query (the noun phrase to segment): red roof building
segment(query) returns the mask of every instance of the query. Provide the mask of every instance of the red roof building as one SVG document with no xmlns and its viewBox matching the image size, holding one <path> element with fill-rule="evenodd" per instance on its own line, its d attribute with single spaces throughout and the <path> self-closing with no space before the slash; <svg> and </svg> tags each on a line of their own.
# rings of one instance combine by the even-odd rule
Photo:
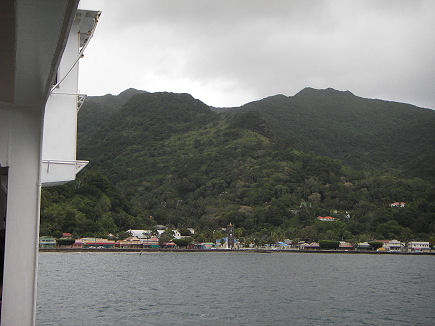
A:
<svg viewBox="0 0 435 326">
<path fill-rule="evenodd" d="M 324 216 L 326 217 L 320 216 L 319 216 L 316 218 L 320 221 L 336 221 L 337 219 L 333 217 L 329 216 Z"/>
<path fill-rule="evenodd" d="M 395 203 L 391 203 L 390 206 L 391 207 L 398 207 L 402 208 L 405 207 L 405 202 L 393 202 Z"/>
</svg>

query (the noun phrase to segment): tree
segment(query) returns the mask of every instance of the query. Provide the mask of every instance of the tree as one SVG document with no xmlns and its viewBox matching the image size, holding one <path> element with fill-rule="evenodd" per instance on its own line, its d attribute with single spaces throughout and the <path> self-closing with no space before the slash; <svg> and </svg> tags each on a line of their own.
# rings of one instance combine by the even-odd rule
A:
<svg viewBox="0 0 435 326">
<path fill-rule="evenodd" d="M 382 247 L 383 245 L 383 243 L 379 241 L 372 241 L 368 242 L 371 247 L 375 250 L 377 250 L 377 249 Z"/>
<path fill-rule="evenodd" d="M 62 231 L 57 230 L 53 232 L 52 231 L 52 235 L 56 238 L 61 238 L 62 236 Z"/>
<path fill-rule="evenodd" d="M 61 238 L 59 239 L 57 239 L 56 242 L 57 246 L 70 246 L 74 244 L 75 243 L 75 239 L 71 239 Z"/>
<path fill-rule="evenodd" d="M 395 220 L 390 220 L 390 221 L 378 225 L 376 229 L 377 233 L 378 233 L 383 237 L 387 239 L 400 238 L 403 231 L 403 227 L 399 225 L 397 221 Z"/>
<path fill-rule="evenodd" d="M 179 239 L 175 239 L 171 240 L 178 246 L 176 247 L 186 247 L 192 243 L 193 239 L 190 237 L 185 237 L 183 238 Z"/>
<path fill-rule="evenodd" d="M 121 232 L 117 234 L 117 239 L 119 240 L 123 240 L 131 236 L 132 235 L 128 232 L 124 231 L 125 232 Z"/>
<path fill-rule="evenodd" d="M 190 230 L 184 227 L 180 228 L 178 230 L 181 236 L 190 236 L 192 235 Z"/>
<path fill-rule="evenodd" d="M 171 229 L 167 229 L 160 235 L 159 240 L 159 245 L 162 247 L 164 244 L 169 242 L 174 239 L 174 233 Z"/>
<path fill-rule="evenodd" d="M 320 240 L 319 243 L 319 247 L 322 249 L 335 249 L 339 248 L 340 243 L 339 241 L 329 240 Z"/>
<path fill-rule="evenodd" d="M 317 192 L 316 192 L 312 193 L 312 194 L 308 196 L 308 200 L 311 202 L 320 202 L 321 198 L 321 195 Z"/>
</svg>

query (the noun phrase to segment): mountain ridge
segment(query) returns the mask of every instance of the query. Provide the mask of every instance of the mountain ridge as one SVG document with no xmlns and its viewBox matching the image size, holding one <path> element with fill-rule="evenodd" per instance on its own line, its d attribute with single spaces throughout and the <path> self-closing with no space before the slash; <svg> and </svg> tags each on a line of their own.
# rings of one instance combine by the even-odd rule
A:
<svg viewBox="0 0 435 326">
<path fill-rule="evenodd" d="M 307 86 L 294 96 L 274 95 L 233 108 L 213 108 L 185 93 L 180 94 L 165 92 L 150 93 L 133 89 L 129 89 L 119 94 L 120 99 L 115 100 L 116 105 L 108 105 L 100 103 L 117 97 L 112 95 L 99 98 L 91 97 L 89 103 L 94 105 L 91 111 L 84 107 L 79 116 L 79 134 L 97 128 L 122 107 L 121 102 L 125 104 L 137 95 L 146 94 L 152 98 L 169 96 L 174 102 L 178 99 L 188 100 L 202 105 L 217 113 L 232 114 L 239 112 L 254 111 L 260 113 L 274 135 L 290 142 L 299 150 L 308 151 L 340 160 L 356 168 L 369 169 L 407 171 L 406 175 L 424 177 L 435 179 L 435 170 L 430 163 L 435 157 L 435 111 L 408 104 L 360 97 L 347 90 L 341 91 L 332 88 L 316 89 Z M 401 150 L 393 150 L 396 145 Z M 179 111 L 177 114 L 187 114 Z"/>
</svg>

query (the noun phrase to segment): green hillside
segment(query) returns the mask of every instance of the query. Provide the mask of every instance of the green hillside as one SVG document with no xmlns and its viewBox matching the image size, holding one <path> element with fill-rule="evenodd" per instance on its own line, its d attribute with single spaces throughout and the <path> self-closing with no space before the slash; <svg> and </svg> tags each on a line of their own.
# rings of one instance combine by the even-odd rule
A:
<svg viewBox="0 0 435 326">
<path fill-rule="evenodd" d="M 92 234 L 116 233 L 129 228 L 144 228 L 156 223 L 195 227 L 201 230 L 200 236 L 212 240 L 214 229 L 225 226 L 230 221 L 236 224 L 239 238 L 269 241 L 286 237 L 315 240 L 322 239 L 372 239 L 376 238 L 427 239 L 435 234 L 435 189 L 431 183 L 418 178 L 405 179 L 395 176 L 354 169 L 343 165 L 339 160 L 300 151 L 302 135 L 292 139 L 283 136 L 286 130 L 277 128 L 280 119 L 273 121 L 267 114 L 250 106 L 258 107 L 260 102 L 252 103 L 237 112 L 218 114 L 203 103 L 186 94 L 134 92 L 124 104 L 102 103 L 100 98 L 91 99 L 80 112 L 79 118 L 78 157 L 92 161 L 76 182 L 44 191 L 41 229 L 47 233 L 58 231 Z M 286 112 L 284 105 L 288 100 L 284 95 L 262 100 L 283 110 L 282 120 Z M 331 215 L 340 220 L 334 222 L 317 222 L 318 215 Z M 406 208 L 391 208 L 389 204 L 396 201 L 406 201 Z M 343 127 L 342 143 L 355 136 L 346 136 Z M 293 125 L 289 125 L 287 135 L 293 132 Z M 314 141 L 306 138 L 304 146 Z M 60 212 L 68 208 L 68 216 Z M 311 124 L 309 120 L 304 122 L 307 127 Z M 346 93 L 341 96 L 355 97 Z M 88 124 L 81 124 L 85 118 Z M 337 127 L 340 120 L 335 118 Z"/>
<path fill-rule="evenodd" d="M 317 90 L 310 88 L 305 88 L 293 97 L 287 97 L 283 95 L 272 96 L 259 101 L 249 103 L 239 108 L 234 108 L 226 112 L 251 111 L 260 112 L 273 130 L 275 135 L 288 140 L 295 148 L 338 159 L 356 168 L 385 171 L 406 177 L 417 176 L 434 180 L 435 174 L 435 111 L 421 108 L 406 104 L 362 98 L 354 95 L 348 91 L 343 92 L 332 89 Z"/>
</svg>

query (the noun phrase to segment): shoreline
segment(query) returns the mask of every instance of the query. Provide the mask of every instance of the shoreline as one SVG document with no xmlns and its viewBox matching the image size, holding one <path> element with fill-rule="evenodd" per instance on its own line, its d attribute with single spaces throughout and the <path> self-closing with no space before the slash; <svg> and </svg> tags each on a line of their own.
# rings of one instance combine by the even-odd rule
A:
<svg viewBox="0 0 435 326">
<path fill-rule="evenodd" d="M 216 253 L 234 252 L 241 253 L 310 253 L 317 254 L 315 253 L 328 254 L 361 254 L 384 255 L 415 255 L 420 256 L 435 255 L 435 252 L 398 252 L 376 251 L 361 251 L 329 250 L 287 250 L 255 249 L 215 249 L 211 250 L 207 249 L 181 249 L 159 248 L 148 248 L 144 249 L 136 248 L 112 248 L 108 249 L 86 248 L 39 248 L 39 252 L 67 252 L 71 253 L 78 252 L 96 252 L 100 253 L 133 252 L 141 253 L 172 252 L 176 253 L 187 252 Z"/>
</svg>

